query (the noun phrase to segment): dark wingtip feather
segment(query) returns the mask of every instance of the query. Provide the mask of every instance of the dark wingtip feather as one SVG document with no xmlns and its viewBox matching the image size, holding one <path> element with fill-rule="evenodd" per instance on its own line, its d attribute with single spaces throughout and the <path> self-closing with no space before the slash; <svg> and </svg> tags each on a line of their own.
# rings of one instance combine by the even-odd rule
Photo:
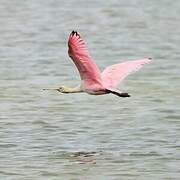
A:
<svg viewBox="0 0 180 180">
<path fill-rule="evenodd" d="M 80 36 L 78 32 L 73 30 L 71 33 L 72 36 L 76 35 L 77 36 L 80 38 Z"/>
</svg>

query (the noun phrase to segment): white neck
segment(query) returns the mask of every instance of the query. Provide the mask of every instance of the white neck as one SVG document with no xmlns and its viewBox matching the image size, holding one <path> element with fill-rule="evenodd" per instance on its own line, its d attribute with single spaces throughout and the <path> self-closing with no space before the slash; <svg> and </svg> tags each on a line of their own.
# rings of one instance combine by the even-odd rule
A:
<svg viewBox="0 0 180 180">
<path fill-rule="evenodd" d="M 78 86 L 73 88 L 67 87 L 65 88 L 63 92 L 64 93 L 79 93 L 84 91 L 79 87 L 81 86 Z"/>
</svg>

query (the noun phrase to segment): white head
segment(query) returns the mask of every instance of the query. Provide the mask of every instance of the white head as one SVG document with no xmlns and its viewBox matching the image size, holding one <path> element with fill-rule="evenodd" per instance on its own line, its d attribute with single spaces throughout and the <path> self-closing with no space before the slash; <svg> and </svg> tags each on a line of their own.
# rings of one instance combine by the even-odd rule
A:
<svg viewBox="0 0 180 180">
<path fill-rule="evenodd" d="M 64 86 L 60 86 L 60 87 L 56 89 L 58 91 L 62 93 L 66 93 L 67 89 L 68 88 Z"/>
<path fill-rule="evenodd" d="M 60 86 L 59 88 L 45 88 L 42 90 L 55 90 L 62 93 L 67 93 L 68 89 L 68 88 L 64 86 Z"/>
<path fill-rule="evenodd" d="M 65 86 L 60 86 L 59 88 L 45 89 L 42 90 L 55 90 L 62 93 L 72 93 L 83 92 L 79 86 L 74 88 L 67 87 Z"/>
</svg>

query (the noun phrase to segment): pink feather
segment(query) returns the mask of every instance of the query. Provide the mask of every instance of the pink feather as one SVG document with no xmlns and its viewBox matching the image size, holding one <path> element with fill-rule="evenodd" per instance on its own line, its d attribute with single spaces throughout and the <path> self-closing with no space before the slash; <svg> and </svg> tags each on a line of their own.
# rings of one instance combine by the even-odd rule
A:
<svg viewBox="0 0 180 180">
<path fill-rule="evenodd" d="M 103 83 L 106 88 L 113 88 L 117 86 L 120 81 L 121 81 L 127 76 L 131 73 L 137 71 L 141 68 L 144 66 L 142 65 L 149 63 L 151 61 L 149 57 L 148 59 L 137 60 L 133 61 L 128 61 L 121 63 L 112 65 L 108 67 L 103 71 L 101 75 Z"/>
<path fill-rule="evenodd" d="M 69 55 L 75 64 L 79 72 L 81 79 L 84 83 L 86 86 L 90 86 L 94 84 L 101 84 L 101 74 L 99 69 L 91 57 L 85 45 L 85 42 L 83 41 L 78 33 L 73 31 L 70 35 L 69 37 L 68 44 L 69 49 L 68 52 Z"/>
<path fill-rule="evenodd" d="M 79 88 L 78 86 L 78 92 L 80 91 L 84 91 L 90 94 L 98 95 L 111 93 L 117 95 L 121 97 L 129 97 L 129 93 L 123 93 L 116 89 L 114 89 L 118 84 L 121 81 L 131 72 L 139 70 L 143 65 L 148 63 L 151 61 L 150 58 L 140 60 L 123 62 L 124 63 L 115 64 L 108 67 L 101 73 L 99 69 L 90 55 L 84 41 L 77 32 L 73 31 L 72 31 L 69 37 L 68 42 L 68 48 L 69 46 L 68 53 L 69 55 L 75 64 L 79 72 L 81 79 L 81 84 Z"/>
</svg>

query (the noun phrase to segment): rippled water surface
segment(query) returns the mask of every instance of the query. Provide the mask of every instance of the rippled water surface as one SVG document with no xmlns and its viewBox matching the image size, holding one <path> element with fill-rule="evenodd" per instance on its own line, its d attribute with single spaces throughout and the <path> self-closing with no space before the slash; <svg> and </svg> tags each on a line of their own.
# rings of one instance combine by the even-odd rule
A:
<svg viewBox="0 0 180 180">
<path fill-rule="evenodd" d="M 85 179 L 92 180 L 147 179 L 180 179 L 180 15 L 180 1 L 161 0 L 157 1 L 139 0 L 86 1 L 66 0 L 32 0 L 28 1 L 18 0 L 1 0 L 0 5 L 0 180 L 34 180 Z M 44 92 L 40 89 L 47 87 L 56 87 L 62 84 L 72 86 L 79 84 L 79 76 L 67 54 L 67 37 L 72 30 L 78 30 L 86 41 L 91 53 L 101 70 L 110 64 L 147 57 L 153 57 L 153 63 L 146 66 L 140 71 L 130 76 L 119 87 L 133 96 L 123 99 L 112 95 L 100 96 L 92 96 L 85 94 L 72 94 L 64 95 L 53 92 Z"/>
</svg>

